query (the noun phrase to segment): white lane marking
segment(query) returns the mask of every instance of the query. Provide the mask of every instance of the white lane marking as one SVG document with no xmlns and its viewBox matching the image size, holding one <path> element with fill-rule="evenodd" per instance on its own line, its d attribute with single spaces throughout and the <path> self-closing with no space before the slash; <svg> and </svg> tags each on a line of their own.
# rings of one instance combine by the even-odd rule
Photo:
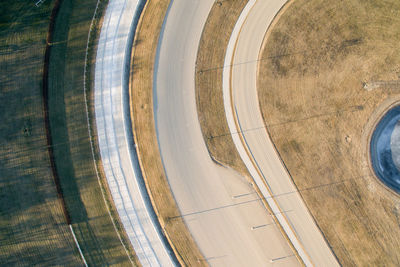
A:
<svg viewBox="0 0 400 267">
<path fill-rule="evenodd" d="M 80 247 L 79 242 L 78 242 L 75 234 L 71 224 L 69 224 L 69 227 L 73 236 L 73 238 L 78 249 L 81 257 L 83 261 L 85 266 L 87 267 L 88 265 L 84 256 Z"/>
</svg>

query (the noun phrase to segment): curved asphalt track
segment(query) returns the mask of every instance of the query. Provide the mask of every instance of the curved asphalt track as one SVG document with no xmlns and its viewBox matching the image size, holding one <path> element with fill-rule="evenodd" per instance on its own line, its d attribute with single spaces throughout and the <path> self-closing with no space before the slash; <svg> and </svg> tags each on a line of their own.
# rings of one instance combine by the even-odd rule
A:
<svg viewBox="0 0 400 267">
<path fill-rule="evenodd" d="M 129 67 L 131 44 L 137 21 L 144 3 L 137 0 L 110 0 L 106 11 L 98 45 L 95 70 L 95 114 L 99 145 L 102 163 L 112 196 L 120 218 L 140 263 L 144 266 L 174 266 L 176 261 L 162 235 L 156 218 L 151 208 L 151 204 L 146 194 L 137 160 L 136 152 L 132 145 L 132 138 L 129 117 L 127 79 Z"/>
<path fill-rule="evenodd" d="M 259 52 L 267 29 L 275 16 L 287 0 L 257 0 L 240 29 L 237 38 L 229 40 L 233 45 L 228 50 L 225 65 L 232 65 L 224 70 L 224 95 L 226 111 L 232 110 L 231 114 L 227 113 L 228 122 L 233 120 L 232 115 L 236 116 L 236 123 L 229 123 L 231 133 L 241 131 L 241 140 L 236 136 L 235 144 L 243 160 L 270 206 L 291 242 L 306 265 L 327 266 L 338 266 L 336 259 L 315 223 L 279 157 L 264 127 L 264 122 L 259 107 L 256 82 Z"/>
<path fill-rule="evenodd" d="M 157 133 L 161 155 L 168 180 L 182 216 L 199 248 L 210 265 L 219 266 L 295 266 L 299 264 L 292 250 L 251 186 L 246 179 L 229 169 L 216 165 L 211 159 L 205 145 L 198 120 L 195 98 L 195 87 L 194 80 L 196 55 L 203 27 L 214 0 L 173 0 L 170 6 L 161 32 L 154 71 L 154 105 Z"/>
</svg>

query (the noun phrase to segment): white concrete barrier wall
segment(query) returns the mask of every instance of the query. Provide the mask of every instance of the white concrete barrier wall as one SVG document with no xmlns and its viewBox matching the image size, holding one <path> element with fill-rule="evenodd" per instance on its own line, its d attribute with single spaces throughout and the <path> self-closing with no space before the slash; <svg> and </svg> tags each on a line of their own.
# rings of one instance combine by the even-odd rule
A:
<svg viewBox="0 0 400 267">
<path fill-rule="evenodd" d="M 140 262 L 144 266 L 176 266 L 176 259 L 173 254 L 163 235 L 146 192 L 133 143 L 129 113 L 129 103 L 128 82 L 130 54 L 132 42 L 136 27 L 144 2 L 136 0 L 110 0 L 105 14 L 98 45 L 95 69 L 95 115 L 100 153 L 105 175 L 118 213 L 124 228 Z"/>
</svg>

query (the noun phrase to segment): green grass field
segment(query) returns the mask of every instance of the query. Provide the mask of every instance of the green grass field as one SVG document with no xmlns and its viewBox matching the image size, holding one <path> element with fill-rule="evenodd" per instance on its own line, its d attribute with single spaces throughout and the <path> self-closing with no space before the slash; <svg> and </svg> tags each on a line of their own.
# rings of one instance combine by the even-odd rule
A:
<svg viewBox="0 0 400 267">
<path fill-rule="evenodd" d="M 46 1 L 40 8 L 36 8 L 33 1 L 15 0 L 1 6 L 0 13 L 0 82 L 0 154 L 0 266 L 31 266 L 37 264 L 44 266 L 56 265 L 77 266 L 82 264 L 72 236 L 64 218 L 62 208 L 58 199 L 51 171 L 44 127 L 43 105 L 41 88 L 45 43 L 53 1 Z"/>
</svg>

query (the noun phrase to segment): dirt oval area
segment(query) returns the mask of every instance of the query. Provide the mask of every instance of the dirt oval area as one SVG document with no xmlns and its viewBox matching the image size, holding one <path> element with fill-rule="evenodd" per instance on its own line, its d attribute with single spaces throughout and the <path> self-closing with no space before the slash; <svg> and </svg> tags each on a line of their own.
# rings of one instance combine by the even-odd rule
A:
<svg viewBox="0 0 400 267">
<path fill-rule="evenodd" d="M 376 1 L 354 0 L 344 1 L 296 0 L 279 16 L 268 32 L 259 56 L 258 91 L 260 105 L 266 128 L 293 180 L 317 223 L 342 265 L 347 266 L 364 266 L 369 265 L 392 266 L 400 264 L 400 196 L 391 191 L 378 181 L 370 166 L 368 151 L 369 139 L 377 121 L 386 110 L 400 100 L 400 2 L 396 0 Z"/>
</svg>

